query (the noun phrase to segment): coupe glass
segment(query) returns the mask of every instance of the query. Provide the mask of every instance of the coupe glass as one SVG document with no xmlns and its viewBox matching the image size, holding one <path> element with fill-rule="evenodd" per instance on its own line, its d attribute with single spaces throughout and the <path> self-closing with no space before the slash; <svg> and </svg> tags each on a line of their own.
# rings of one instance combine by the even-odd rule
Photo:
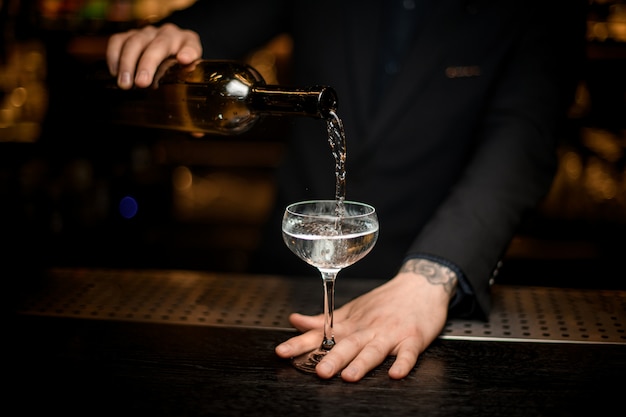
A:
<svg viewBox="0 0 626 417">
<path fill-rule="evenodd" d="M 324 293 L 324 336 L 319 348 L 293 359 L 293 365 L 301 371 L 315 373 L 315 367 L 324 356 L 335 344 L 333 331 L 334 287 L 336 277 L 340 270 L 353 264 L 370 252 L 378 237 L 379 226 L 376 211 L 371 205 L 358 202 L 335 200 L 316 200 L 293 203 L 285 209 L 282 223 L 282 232 L 284 241 L 291 251 L 303 260 L 319 270 L 323 281 Z"/>
</svg>

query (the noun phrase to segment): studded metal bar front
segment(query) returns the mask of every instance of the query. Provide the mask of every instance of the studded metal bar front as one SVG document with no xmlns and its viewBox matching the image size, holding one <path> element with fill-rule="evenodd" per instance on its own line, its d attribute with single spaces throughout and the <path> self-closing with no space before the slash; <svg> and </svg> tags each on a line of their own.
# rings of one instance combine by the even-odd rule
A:
<svg viewBox="0 0 626 417">
<path fill-rule="evenodd" d="M 293 330 L 287 320 L 291 311 L 312 314 L 321 312 L 322 282 L 313 271 L 310 277 L 255 276 L 192 271 L 162 270 L 69 269 L 51 269 L 38 289 L 28 294 L 18 310 L 19 314 L 107 320 L 135 321 L 212 326 L 234 326 L 276 328 Z M 527 341 L 538 342 L 593 343 L 626 344 L 626 291 L 610 291 L 495 285 L 493 289 L 494 305 L 488 322 L 451 320 L 446 325 L 441 337 L 447 339 Z M 345 279 L 338 277 L 336 289 L 336 303 L 338 307 L 352 298 L 376 286 L 380 282 Z"/>
</svg>

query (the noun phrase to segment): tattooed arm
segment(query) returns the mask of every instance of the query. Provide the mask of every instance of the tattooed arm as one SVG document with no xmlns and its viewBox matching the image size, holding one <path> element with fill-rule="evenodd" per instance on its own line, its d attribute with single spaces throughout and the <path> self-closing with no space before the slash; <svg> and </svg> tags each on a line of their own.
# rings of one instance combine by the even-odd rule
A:
<svg viewBox="0 0 626 417">
<path fill-rule="evenodd" d="M 400 271 L 401 272 L 409 272 L 419 275 L 427 280 L 431 285 L 441 285 L 445 291 L 449 294 L 452 299 L 456 291 L 458 280 L 456 273 L 446 266 L 426 259 L 410 259 L 405 262 Z"/>
</svg>

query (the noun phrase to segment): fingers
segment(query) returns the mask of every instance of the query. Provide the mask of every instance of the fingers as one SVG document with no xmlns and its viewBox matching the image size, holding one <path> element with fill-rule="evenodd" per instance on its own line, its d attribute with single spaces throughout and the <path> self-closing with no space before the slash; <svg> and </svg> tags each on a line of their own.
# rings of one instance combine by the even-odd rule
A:
<svg viewBox="0 0 626 417">
<path fill-rule="evenodd" d="M 291 338 L 275 347 L 275 351 L 278 356 L 284 358 L 291 358 L 311 351 L 319 346 L 323 337 L 323 333 L 320 331 L 311 331 L 301 335 Z"/>
<path fill-rule="evenodd" d="M 388 372 L 389 377 L 393 379 L 401 379 L 407 376 L 416 364 L 419 355 L 426 344 L 418 331 L 410 336 L 401 336 L 400 327 L 393 329 L 387 326 L 381 330 L 373 327 L 354 331 L 354 328 L 343 328 L 341 332 L 345 334 L 347 329 L 348 336 L 339 339 L 337 343 L 316 368 L 317 374 L 320 378 L 326 379 L 331 378 L 340 373 L 342 380 L 349 382 L 356 382 L 363 378 L 366 374 L 382 363 L 390 355 L 395 355 L 395 359 Z M 284 358 L 289 358 L 308 352 L 317 347 L 322 339 L 323 316 L 309 316 L 298 314 L 291 314 L 290 319 L 291 324 L 299 330 L 304 333 L 289 340 L 276 347 L 277 355 Z"/>
<path fill-rule="evenodd" d="M 317 370 L 320 377 L 324 378 L 328 378 L 340 372 L 343 380 L 350 382 L 355 382 L 361 379 L 370 371 L 382 363 L 392 350 L 392 345 L 384 338 L 374 338 L 370 332 L 358 332 L 340 341 L 318 366 Z"/>
<path fill-rule="evenodd" d="M 107 46 L 107 61 L 109 69 L 112 75 L 117 76 L 118 84 L 120 88 L 127 89 L 132 87 L 134 83 L 141 87 L 145 87 L 149 85 L 159 63 L 164 59 L 163 52 L 159 53 L 153 46 L 152 52 L 148 51 L 149 45 L 155 38 L 157 34 L 157 29 L 153 26 L 147 26 L 140 30 L 131 30 L 125 33 L 115 34 L 110 37 Z M 152 69 L 148 66 L 152 60 L 155 60 L 162 56 L 160 60 L 154 63 Z M 139 67 L 143 71 L 141 77 L 136 76 L 136 68 L 139 74 Z M 138 62 L 143 58 L 143 63 Z"/>
<path fill-rule="evenodd" d="M 180 63 L 185 65 L 191 63 L 202 56 L 202 51 L 201 42 L 197 33 L 190 31 L 184 31 L 184 36 L 181 40 L 181 43 L 176 54 L 176 58 Z"/>
<path fill-rule="evenodd" d="M 109 38 L 106 55 L 108 67 L 112 75 L 117 76 L 119 88 L 128 89 L 135 85 L 139 87 L 148 87 L 152 82 L 156 71 L 160 64 L 167 58 L 175 56 L 177 60 L 183 64 L 188 64 L 202 56 L 202 47 L 198 34 L 192 31 L 182 29 L 172 24 L 165 24 L 160 27 L 150 26 L 113 35 Z"/>
<path fill-rule="evenodd" d="M 343 340 L 335 346 L 317 367 L 318 375 L 323 378 L 328 378 L 340 372 L 343 380 L 350 382 L 355 382 L 361 379 L 371 370 L 383 362 L 390 350 L 379 341 L 373 340 L 365 344 L 356 337 L 350 337 Z"/>
<path fill-rule="evenodd" d="M 111 75 L 116 76 L 118 75 L 119 60 L 119 56 L 121 52 L 123 46 L 126 41 L 133 34 L 133 30 L 128 32 L 114 34 L 109 37 L 106 50 L 106 60 L 109 71 Z"/>
<path fill-rule="evenodd" d="M 369 372 L 382 363 L 393 351 L 391 342 L 382 338 L 373 339 L 363 345 L 363 341 L 359 341 L 355 336 L 343 340 L 334 347 L 321 362 L 316 369 L 319 377 L 329 378 L 341 371 L 341 378 L 348 382 L 356 382 L 362 379 Z M 417 362 L 420 350 L 417 340 L 405 340 L 398 348 L 395 360 L 388 372 L 389 376 L 394 379 L 401 379 L 407 376 L 414 367 Z"/>
<path fill-rule="evenodd" d="M 365 375 L 383 362 L 389 354 L 389 349 L 383 344 L 374 340 L 361 348 L 359 344 L 345 339 L 334 347 L 318 365 L 316 369 L 318 376 L 323 379 L 329 379 L 341 372 L 341 378 L 347 382 L 356 382 L 362 379 Z M 292 338 L 277 346 L 275 351 L 278 356 L 286 359 L 309 352 L 319 346 L 323 333 L 319 331 L 311 331 Z M 407 376 L 414 367 L 420 352 L 417 344 L 406 343 L 398 352 L 394 361 L 388 372 L 389 377 L 393 379 L 401 379 Z M 359 352 L 355 357 L 355 350 Z"/>
<path fill-rule="evenodd" d="M 303 334 L 292 338 L 282 343 L 275 348 L 275 352 L 279 357 L 288 358 L 300 355 L 319 347 L 323 337 L 323 316 L 307 316 L 296 313 L 292 313 L 289 318 L 291 324 Z"/>
<path fill-rule="evenodd" d="M 416 364 L 421 350 L 416 343 L 407 342 L 401 345 L 394 361 L 388 372 L 389 377 L 393 379 L 401 379 L 407 376 Z"/>
</svg>

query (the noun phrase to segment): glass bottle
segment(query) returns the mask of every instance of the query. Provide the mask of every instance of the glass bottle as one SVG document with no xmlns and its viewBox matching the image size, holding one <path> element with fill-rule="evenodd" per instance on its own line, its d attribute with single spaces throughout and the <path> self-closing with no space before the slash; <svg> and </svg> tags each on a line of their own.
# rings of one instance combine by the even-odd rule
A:
<svg viewBox="0 0 626 417">
<path fill-rule="evenodd" d="M 338 103 L 335 91 L 328 86 L 316 86 L 305 88 L 291 88 L 275 85 L 267 85 L 260 74 L 249 65 L 234 61 L 200 60 L 188 66 L 182 66 L 172 59 L 164 62 L 157 72 L 152 86 L 145 88 L 119 89 L 114 80 L 109 80 L 105 93 L 111 123 L 223 135 L 234 135 L 248 131 L 264 115 L 306 116 L 316 118 L 328 118 L 331 112 L 335 111 Z"/>
</svg>

